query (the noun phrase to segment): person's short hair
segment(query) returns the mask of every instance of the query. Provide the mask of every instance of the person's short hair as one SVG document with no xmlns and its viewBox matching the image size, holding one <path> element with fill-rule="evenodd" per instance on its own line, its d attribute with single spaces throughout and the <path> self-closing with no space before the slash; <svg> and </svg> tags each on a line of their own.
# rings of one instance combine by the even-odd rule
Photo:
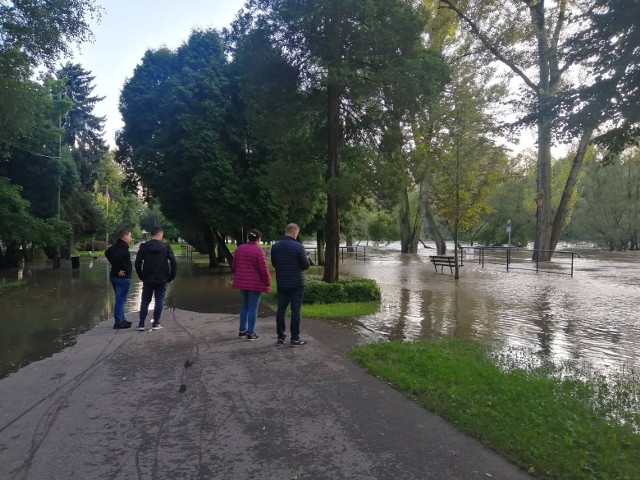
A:
<svg viewBox="0 0 640 480">
<path fill-rule="evenodd" d="M 131 230 L 128 228 L 122 228 L 118 231 L 117 236 L 117 238 L 121 239 L 125 239 L 124 238 L 126 235 L 131 233 Z"/>
<path fill-rule="evenodd" d="M 160 227 L 153 227 L 151 231 L 151 236 L 154 236 L 161 232 L 163 232 L 163 229 Z"/>
<path fill-rule="evenodd" d="M 248 232 L 248 236 L 247 237 L 249 241 L 255 241 L 261 238 L 262 236 L 261 232 L 257 229 L 252 229 Z"/>
<path fill-rule="evenodd" d="M 293 223 L 289 223 L 285 228 L 285 234 L 289 234 L 298 233 L 299 231 L 299 227 L 297 224 Z"/>
</svg>

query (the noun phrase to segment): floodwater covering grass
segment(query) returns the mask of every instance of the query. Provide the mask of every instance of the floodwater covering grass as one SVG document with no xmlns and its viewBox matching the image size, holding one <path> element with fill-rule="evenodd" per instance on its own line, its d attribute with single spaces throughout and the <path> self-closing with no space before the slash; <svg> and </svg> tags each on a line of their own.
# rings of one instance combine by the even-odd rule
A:
<svg viewBox="0 0 640 480">
<path fill-rule="evenodd" d="M 640 479 L 640 382 L 637 372 L 627 372 L 619 378 L 605 377 L 575 366 L 545 364 L 526 367 L 509 355 L 497 355 L 491 347 L 472 340 L 446 340 L 377 343 L 355 347 L 349 353 L 350 357 L 363 366 L 368 372 L 385 380 L 399 390 L 404 391 L 426 408 L 442 417 L 539 478 L 550 479 Z"/>
</svg>

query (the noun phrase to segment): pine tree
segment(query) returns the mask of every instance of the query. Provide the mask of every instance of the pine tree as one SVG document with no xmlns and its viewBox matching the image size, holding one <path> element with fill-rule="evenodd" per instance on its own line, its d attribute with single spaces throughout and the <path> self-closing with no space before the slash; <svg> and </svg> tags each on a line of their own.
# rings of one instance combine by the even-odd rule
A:
<svg viewBox="0 0 640 480">
<path fill-rule="evenodd" d="M 98 171 L 108 150 L 104 140 L 104 117 L 98 117 L 93 112 L 95 105 L 104 98 L 92 95 L 94 88 L 93 81 L 95 77 L 85 70 L 78 64 L 67 63 L 56 72 L 57 78 L 64 81 L 64 96 L 71 100 L 73 106 L 69 112 L 61 118 L 60 123 L 64 130 L 62 138 L 62 144 L 70 148 L 80 176 L 81 185 L 85 188 L 90 188 L 96 179 Z"/>
</svg>

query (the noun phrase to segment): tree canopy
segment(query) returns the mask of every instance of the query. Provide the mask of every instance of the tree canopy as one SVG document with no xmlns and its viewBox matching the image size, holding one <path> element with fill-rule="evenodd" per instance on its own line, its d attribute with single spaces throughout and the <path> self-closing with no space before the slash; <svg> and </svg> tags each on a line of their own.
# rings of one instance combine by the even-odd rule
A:
<svg viewBox="0 0 640 480">
<path fill-rule="evenodd" d="M 131 179 L 144 189 L 147 198 L 159 201 L 164 215 L 197 247 L 212 254 L 213 242 L 219 232 L 237 233 L 246 225 L 262 228 L 268 226 L 276 214 L 268 191 L 255 188 L 255 166 L 248 162 L 243 124 L 239 117 L 236 88 L 221 37 L 215 30 L 193 31 L 187 41 L 175 51 L 164 49 L 147 51 L 141 63 L 124 86 L 119 106 L 126 126 L 117 137 L 118 159 Z"/>
<path fill-rule="evenodd" d="M 306 92 L 315 92 L 324 99 L 318 112 L 319 127 L 325 134 L 324 156 L 326 160 L 325 176 L 327 200 L 325 235 L 326 243 L 326 259 L 323 280 L 330 282 L 338 281 L 338 270 L 340 234 L 340 214 L 346 190 L 341 184 L 341 161 L 345 147 L 379 131 L 384 115 L 393 111 L 396 117 L 402 119 L 402 107 L 409 108 L 416 102 L 402 103 L 398 95 L 394 105 L 384 93 L 403 80 L 403 76 L 418 61 L 423 72 L 447 71 L 438 54 L 427 55 L 423 37 L 426 27 L 427 11 L 416 3 L 399 0 L 324 0 L 319 2 L 283 0 L 252 0 L 247 3 L 248 12 L 235 23 L 236 34 L 242 35 L 253 30 L 260 30 L 298 72 L 297 87 Z"/>
<path fill-rule="evenodd" d="M 594 0 L 588 9 L 580 18 L 583 27 L 576 32 L 568 41 L 569 49 L 568 60 L 583 65 L 584 69 L 581 74 L 581 84 L 567 93 L 559 103 L 559 107 L 568 116 L 569 132 L 574 132 L 585 124 L 597 122 L 600 127 L 596 133 L 595 142 L 606 146 L 616 154 L 629 144 L 637 144 L 640 137 L 640 30 L 637 25 L 640 14 L 640 0 Z"/>
</svg>

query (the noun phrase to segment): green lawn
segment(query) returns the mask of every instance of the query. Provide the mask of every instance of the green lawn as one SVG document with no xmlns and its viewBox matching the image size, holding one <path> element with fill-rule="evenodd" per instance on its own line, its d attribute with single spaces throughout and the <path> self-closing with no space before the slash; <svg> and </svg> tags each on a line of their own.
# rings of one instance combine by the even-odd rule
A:
<svg viewBox="0 0 640 480">
<path fill-rule="evenodd" d="M 409 395 L 427 409 L 443 417 L 534 475 L 546 479 L 640 479 L 640 381 L 636 374 L 612 381 L 579 369 L 550 366 L 523 368 L 494 356 L 488 347 L 474 341 L 460 340 L 376 343 L 353 348 L 348 355 L 369 372 L 383 379 Z"/>
</svg>

